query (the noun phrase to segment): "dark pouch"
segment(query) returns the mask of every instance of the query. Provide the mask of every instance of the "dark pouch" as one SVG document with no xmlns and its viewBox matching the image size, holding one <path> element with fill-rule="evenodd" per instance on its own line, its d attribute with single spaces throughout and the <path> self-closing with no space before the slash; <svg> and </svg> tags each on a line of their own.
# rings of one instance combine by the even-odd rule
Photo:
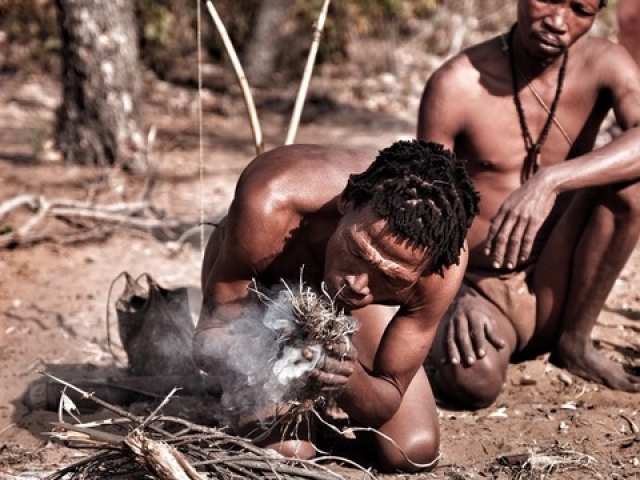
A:
<svg viewBox="0 0 640 480">
<path fill-rule="evenodd" d="M 189 308 L 188 291 L 185 287 L 166 289 L 158 285 L 147 272 L 134 279 L 129 273 L 123 272 L 126 283 L 124 290 L 114 305 L 117 313 L 119 335 L 128 357 L 131 374 L 138 376 L 169 375 L 195 375 L 200 373 L 192 359 L 192 340 L 194 333 L 194 325 Z"/>
</svg>

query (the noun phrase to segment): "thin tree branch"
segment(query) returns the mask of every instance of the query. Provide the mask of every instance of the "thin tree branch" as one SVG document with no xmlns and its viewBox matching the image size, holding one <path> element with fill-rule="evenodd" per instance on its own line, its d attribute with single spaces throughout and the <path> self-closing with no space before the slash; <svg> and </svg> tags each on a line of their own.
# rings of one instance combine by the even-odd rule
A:
<svg viewBox="0 0 640 480">
<path fill-rule="evenodd" d="M 302 110 L 308 89 L 322 33 L 326 19 L 330 0 L 325 0 L 313 34 L 313 39 L 300 87 L 296 100 L 285 143 L 285 145 L 289 145 L 293 143 L 295 138 L 301 115 Z"/>
<path fill-rule="evenodd" d="M 254 138 L 256 153 L 259 154 L 264 151 L 264 143 L 262 133 L 255 106 L 248 82 L 245 74 L 234 47 L 228 35 L 227 31 L 216 10 L 211 0 L 207 0 L 206 5 L 220 36 L 233 67 L 243 93 L 243 97 L 247 108 Z"/>
</svg>

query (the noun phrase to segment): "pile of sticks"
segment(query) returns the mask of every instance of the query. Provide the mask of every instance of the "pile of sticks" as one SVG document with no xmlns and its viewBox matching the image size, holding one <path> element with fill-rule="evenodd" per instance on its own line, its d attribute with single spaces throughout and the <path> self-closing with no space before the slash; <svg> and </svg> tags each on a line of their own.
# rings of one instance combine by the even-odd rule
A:
<svg viewBox="0 0 640 480">
<path fill-rule="evenodd" d="M 92 394 L 59 379 L 52 377 L 106 409 L 118 414 L 119 418 L 83 423 L 69 423 L 63 420 L 63 411 L 72 414 L 73 406 L 63 397 L 60 403 L 59 421 L 50 434 L 53 438 L 66 442 L 69 446 L 83 448 L 98 448 L 99 452 L 60 469 L 48 476 L 46 480 L 93 479 L 125 479 L 154 477 L 163 480 L 242 479 L 275 479 L 334 480 L 344 478 L 320 463 L 327 458 L 308 461 L 286 458 L 273 451 L 260 448 L 243 438 L 228 434 L 220 429 L 195 424 L 180 418 L 161 415 L 160 412 L 174 394 L 174 389 L 148 417 L 140 417 L 96 397 Z"/>
</svg>

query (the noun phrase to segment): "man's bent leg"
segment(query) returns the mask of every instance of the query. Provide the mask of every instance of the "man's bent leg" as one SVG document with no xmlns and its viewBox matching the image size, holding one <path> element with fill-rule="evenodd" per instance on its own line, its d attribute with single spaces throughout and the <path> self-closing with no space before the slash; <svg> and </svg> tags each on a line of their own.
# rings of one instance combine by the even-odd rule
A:
<svg viewBox="0 0 640 480">
<path fill-rule="evenodd" d="M 429 470 L 435 467 L 438 459 L 440 440 L 438 415 L 432 391 L 424 369 L 420 369 L 406 391 L 399 409 L 391 419 L 378 430 L 382 435 L 374 434 L 379 456 L 381 467 L 387 471 L 416 472 L 422 470 Z"/>
<path fill-rule="evenodd" d="M 576 194 L 571 205 L 556 227 L 542 256 L 536 273 L 535 286 L 539 300 L 539 322 L 542 338 L 556 338 L 557 342 L 550 361 L 584 378 L 604 384 L 615 389 L 636 390 L 635 383 L 638 379 L 627 374 L 621 365 L 608 359 L 596 350 L 591 339 L 592 330 L 616 279 L 633 251 L 640 235 L 640 221 L 638 199 L 640 185 L 632 185 L 618 191 L 606 190 L 583 191 Z M 569 265 L 566 270 L 558 269 L 561 264 Z"/>
<path fill-rule="evenodd" d="M 510 358 L 517 346 L 517 336 L 511 322 L 499 308 L 464 284 L 456 299 L 442 319 L 426 366 L 430 381 L 436 397 L 439 401 L 467 409 L 475 409 L 487 407 L 495 401 L 503 387 Z M 487 341 L 485 356 L 470 365 L 464 363 L 452 364 L 447 361 L 447 332 L 452 322 L 466 321 L 470 312 L 484 315 L 493 321 L 505 342 L 504 348 L 497 349 Z"/>
</svg>

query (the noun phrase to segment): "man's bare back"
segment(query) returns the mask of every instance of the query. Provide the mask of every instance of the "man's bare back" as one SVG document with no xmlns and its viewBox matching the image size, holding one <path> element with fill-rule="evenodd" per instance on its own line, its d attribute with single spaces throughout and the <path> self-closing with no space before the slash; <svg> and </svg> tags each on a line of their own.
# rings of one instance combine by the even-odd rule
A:
<svg viewBox="0 0 640 480">
<path fill-rule="evenodd" d="M 275 149 L 262 161 L 252 162 L 243 173 L 238 184 L 236 195 L 238 199 L 231 207 L 231 218 L 242 216 L 242 224 L 237 226 L 239 237 L 237 247 L 251 253 L 251 258 L 265 266 L 259 266 L 261 281 L 266 285 L 278 283 L 281 278 L 297 278 L 300 274 L 300 267 L 305 264 L 304 275 L 307 280 L 319 284 L 323 276 L 326 239 L 334 232 L 338 217 L 336 199 L 343 189 L 349 173 L 364 171 L 375 157 L 375 152 L 310 145 L 299 145 L 293 149 Z M 204 261 L 202 273 L 210 272 L 217 255 L 208 255 Z M 269 232 L 274 241 L 265 243 L 265 235 L 255 235 L 256 231 Z M 253 209 L 257 215 L 248 215 L 245 209 Z"/>
<path fill-rule="evenodd" d="M 439 321 L 460 286 L 467 257 L 463 247 L 467 230 L 477 210 L 477 198 L 462 164 L 440 146 L 424 142 L 398 142 L 375 157 L 374 153 L 307 145 L 282 147 L 258 156 L 242 173 L 228 214 L 209 240 L 202 269 L 203 307 L 194 342 L 194 360 L 205 371 L 218 372 L 225 370 L 229 342 L 228 327 L 259 304 L 250 287 L 254 280 L 265 286 L 301 279 L 319 291 L 322 286 L 341 308 L 354 315 L 361 324 L 346 352 L 331 345 L 326 350 L 331 353 L 311 371 L 309 380 L 329 392 L 339 391 L 337 401 L 355 423 L 379 429 L 383 435 L 375 440 L 382 468 L 413 471 L 426 467 L 437 459 L 439 440 L 436 406 L 422 364 L 432 342 Z M 316 452 L 307 434 L 314 430 L 301 427 L 296 438 L 273 437 L 261 442 L 288 455 L 311 458 Z"/>
<path fill-rule="evenodd" d="M 443 385 L 459 374 L 462 386 L 448 382 L 457 392 L 443 392 L 443 397 L 479 406 L 491 403 L 500 391 L 509 359 L 551 351 L 553 361 L 586 378 L 626 390 L 636 390 L 637 377 L 625 373 L 621 366 L 602 357 L 594 348 L 589 336 L 614 280 L 631 253 L 640 232 L 637 178 L 640 174 L 640 70 L 621 46 L 586 35 L 601 5 L 599 0 L 556 1 L 518 0 L 518 22 L 512 31 L 466 50 L 435 72 L 425 88 L 419 115 L 418 137 L 442 143 L 468 162 L 468 169 L 481 196 L 480 213 L 469 232 L 470 257 L 467 287 L 482 295 L 496 297 L 495 302 L 477 301 L 469 294 L 459 294 L 458 310 L 452 308 L 450 326 L 441 328 L 438 355 L 452 363 L 457 373 L 439 373 Z M 593 151 L 599 127 L 611 108 L 625 133 L 608 145 Z M 469 385 L 470 392 L 465 392 L 466 372 L 488 367 L 486 387 Z M 510 290 L 522 293 L 500 300 Z M 531 305 L 526 311 L 512 306 Z M 539 155 L 531 154 L 539 146 Z"/>
</svg>

